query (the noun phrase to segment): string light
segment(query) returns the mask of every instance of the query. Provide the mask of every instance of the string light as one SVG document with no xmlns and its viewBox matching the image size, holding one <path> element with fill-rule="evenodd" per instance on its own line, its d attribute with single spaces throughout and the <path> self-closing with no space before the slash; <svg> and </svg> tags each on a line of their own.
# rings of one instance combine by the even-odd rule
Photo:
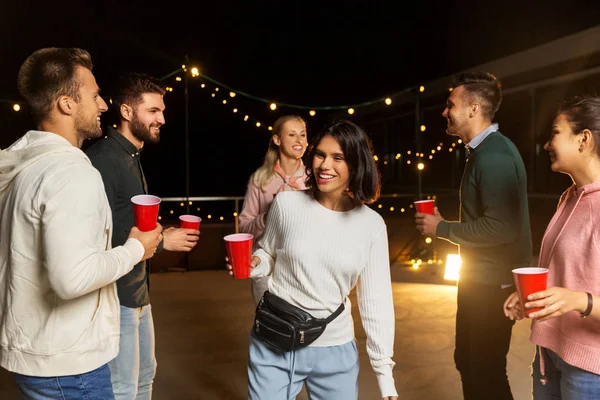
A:
<svg viewBox="0 0 600 400">
<path fill-rule="evenodd" d="M 182 80 L 182 78 L 178 76 L 177 78 L 176 76 L 176 81 L 178 81 L 178 82 Z"/>
<path fill-rule="evenodd" d="M 271 103 L 270 105 L 270 109 L 273 110 L 273 111 L 277 109 L 277 105 L 275 103 Z"/>
<path fill-rule="evenodd" d="M 411 164 L 411 160 L 407 160 L 407 164 L 410 165 Z"/>
<path fill-rule="evenodd" d="M 314 110 L 310 110 L 309 112 L 310 116 L 314 116 L 316 115 L 316 111 Z"/>
<path fill-rule="evenodd" d="M 223 221 L 224 219 L 224 217 L 222 216 L 220 216 L 220 220 Z"/>
<path fill-rule="evenodd" d="M 256 127 L 260 127 L 261 125 L 261 123 L 260 122 L 256 122 Z"/>
<path fill-rule="evenodd" d="M 13 106 L 13 110 L 16 112 L 19 112 L 21 108 L 22 107 L 18 104 L 14 104 Z"/>
<path fill-rule="evenodd" d="M 437 149 L 439 151 L 441 151 L 441 146 L 438 146 Z"/>
<path fill-rule="evenodd" d="M 231 98 L 234 98 L 236 95 L 236 93 L 234 92 L 230 92 L 229 94 Z"/>
<path fill-rule="evenodd" d="M 222 104 L 223 102 L 223 104 L 227 104 L 227 100 L 223 100 Z"/>
<path fill-rule="evenodd" d="M 349 108 L 348 110 L 348 114 L 352 115 L 353 113 L 354 115 L 355 110 L 353 108 Z"/>
<path fill-rule="evenodd" d="M 397 155 L 396 153 L 395 159 L 398 160 L 401 156 L 401 155 L 399 152 Z"/>
<path fill-rule="evenodd" d="M 210 219 L 213 217 L 209 214 L 208 216 L 207 214 L 207 218 Z"/>
<path fill-rule="evenodd" d="M 197 67 L 193 67 L 191 70 L 192 77 L 196 77 L 200 75 L 199 71 Z"/>
<path fill-rule="evenodd" d="M 392 104 L 392 99 L 390 98 L 386 98 L 385 100 L 385 104 L 389 106 L 390 105 Z"/>
<path fill-rule="evenodd" d="M 183 201 L 181 204 L 180 202 L 180 206 L 183 207 L 184 205 Z"/>
<path fill-rule="evenodd" d="M 425 243 L 430 244 L 432 243 L 432 239 L 431 237 L 427 237 L 425 240 Z"/>
<path fill-rule="evenodd" d="M 211 96 L 214 97 L 217 95 L 214 93 L 212 93 Z"/>
<path fill-rule="evenodd" d="M 419 90 L 421 93 L 425 91 L 425 87 L 424 86 L 420 86 Z"/>
<path fill-rule="evenodd" d="M 269 126 L 268 129 L 270 131 L 274 130 L 273 129 L 272 126 Z"/>
<path fill-rule="evenodd" d="M 245 114 L 244 121 L 247 121 L 249 117 L 250 116 L 246 115 Z"/>
<path fill-rule="evenodd" d="M 174 214 L 174 211 L 172 210 L 170 210 L 170 214 Z"/>
<path fill-rule="evenodd" d="M 420 170 L 423 170 L 425 167 L 426 166 L 422 163 L 418 163 L 417 167 L 419 171 Z"/>
<path fill-rule="evenodd" d="M 394 211 L 394 207 L 390 207 L 390 211 L 394 212 L 392 211 Z"/>
<path fill-rule="evenodd" d="M 383 207 L 382 204 L 379 204 L 378 207 L 380 209 Z"/>
<path fill-rule="evenodd" d="M 218 92 L 219 91 L 219 87 L 215 87 L 215 91 Z"/>
<path fill-rule="evenodd" d="M 192 201 L 189 201 L 188 204 L 191 205 L 193 204 Z"/>
<path fill-rule="evenodd" d="M 379 159 L 377 155 L 374 155 L 373 158 L 375 161 L 378 161 Z"/>
<path fill-rule="evenodd" d="M 205 88 L 206 85 L 203 83 L 202 85 L 201 83 L 201 88 Z"/>
<path fill-rule="evenodd" d="M 234 113 L 237 113 L 238 111 L 237 107 L 236 109 L 235 107 L 233 110 Z"/>
<path fill-rule="evenodd" d="M 421 132 L 424 132 L 426 130 L 426 126 L 425 125 L 421 125 L 420 128 Z"/>
<path fill-rule="evenodd" d="M 236 213 L 235 211 L 233 214 L 234 217 L 237 217 L 238 215 L 237 211 Z"/>
</svg>

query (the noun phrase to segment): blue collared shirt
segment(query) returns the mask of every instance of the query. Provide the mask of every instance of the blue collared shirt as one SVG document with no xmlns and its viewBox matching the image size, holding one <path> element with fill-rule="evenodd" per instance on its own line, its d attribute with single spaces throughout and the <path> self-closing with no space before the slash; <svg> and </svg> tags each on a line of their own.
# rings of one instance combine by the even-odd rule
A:
<svg viewBox="0 0 600 400">
<path fill-rule="evenodd" d="M 497 123 L 492 123 L 489 127 L 485 129 L 474 137 L 470 142 L 466 144 L 466 146 L 472 149 L 474 149 L 480 144 L 492 133 L 498 130 L 499 126 Z"/>
</svg>

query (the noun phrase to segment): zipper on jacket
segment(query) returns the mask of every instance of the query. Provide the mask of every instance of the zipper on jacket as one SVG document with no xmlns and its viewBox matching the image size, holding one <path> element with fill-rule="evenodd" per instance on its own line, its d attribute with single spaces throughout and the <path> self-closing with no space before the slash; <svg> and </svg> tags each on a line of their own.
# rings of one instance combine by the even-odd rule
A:
<svg viewBox="0 0 600 400">
<path fill-rule="evenodd" d="M 300 332 L 299 330 L 300 336 L 300 342 L 301 344 L 304 343 L 304 332 L 302 329 Z"/>
</svg>

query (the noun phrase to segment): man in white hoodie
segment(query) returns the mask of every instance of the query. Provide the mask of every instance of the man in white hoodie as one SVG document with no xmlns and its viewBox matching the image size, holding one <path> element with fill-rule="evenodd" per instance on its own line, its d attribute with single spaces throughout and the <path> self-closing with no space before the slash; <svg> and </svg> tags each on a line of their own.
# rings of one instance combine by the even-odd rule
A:
<svg viewBox="0 0 600 400">
<path fill-rule="evenodd" d="M 90 54 L 82 49 L 49 48 L 36 51 L 22 64 L 18 78 L 19 91 L 28 102 L 39 129 L 28 132 L 8 148 L 0 152 L 0 365 L 11 372 L 24 399 L 114 399 L 107 363 L 117 355 L 119 344 L 119 305 L 115 281 L 132 270 L 137 263 L 152 256 L 162 238 L 162 227 L 158 224 L 154 231 L 143 233 L 133 227 L 125 244 L 111 249 L 112 218 L 101 177 L 80 148 L 85 139 L 101 136 L 100 115 L 107 109 L 91 71 L 92 65 Z"/>
</svg>

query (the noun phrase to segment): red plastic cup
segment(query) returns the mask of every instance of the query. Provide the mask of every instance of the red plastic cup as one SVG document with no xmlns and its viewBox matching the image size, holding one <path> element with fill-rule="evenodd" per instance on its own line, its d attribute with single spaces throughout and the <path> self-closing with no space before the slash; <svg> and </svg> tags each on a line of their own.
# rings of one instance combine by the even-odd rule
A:
<svg viewBox="0 0 600 400">
<path fill-rule="evenodd" d="M 416 209 L 418 213 L 424 213 L 433 215 L 435 214 L 434 207 L 434 200 L 423 200 L 419 201 L 415 201 L 414 204 Z"/>
<path fill-rule="evenodd" d="M 253 235 L 244 233 L 245 234 L 233 234 L 225 236 L 224 239 L 229 258 L 229 262 L 232 266 L 234 278 L 239 279 L 245 279 L 250 277 L 250 265 L 253 242 Z"/>
<path fill-rule="evenodd" d="M 133 205 L 135 222 L 136 227 L 141 231 L 146 232 L 155 229 L 156 227 L 161 199 L 159 197 L 151 195 L 138 195 L 131 198 L 131 201 Z"/>
<path fill-rule="evenodd" d="M 520 301 L 523 306 L 528 301 L 527 299 L 530 294 L 545 290 L 547 287 L 547 279 L 548 269 L 542 268 L 527 267 L 527 268 L 512 269 L 514 280 Z M 533 308 L 529 309 L 524 309 L 526 317 L 532 313 L 540 310 L 543 308 Z"/>
<path fill-rule="evenodd" d="M 201 218 L 193 215 L 181 215 L 180 217 L 179 215 L 180 227 L 182 228 L 199 230 L 200 224 L 202 220 Z"/>
</svg>

